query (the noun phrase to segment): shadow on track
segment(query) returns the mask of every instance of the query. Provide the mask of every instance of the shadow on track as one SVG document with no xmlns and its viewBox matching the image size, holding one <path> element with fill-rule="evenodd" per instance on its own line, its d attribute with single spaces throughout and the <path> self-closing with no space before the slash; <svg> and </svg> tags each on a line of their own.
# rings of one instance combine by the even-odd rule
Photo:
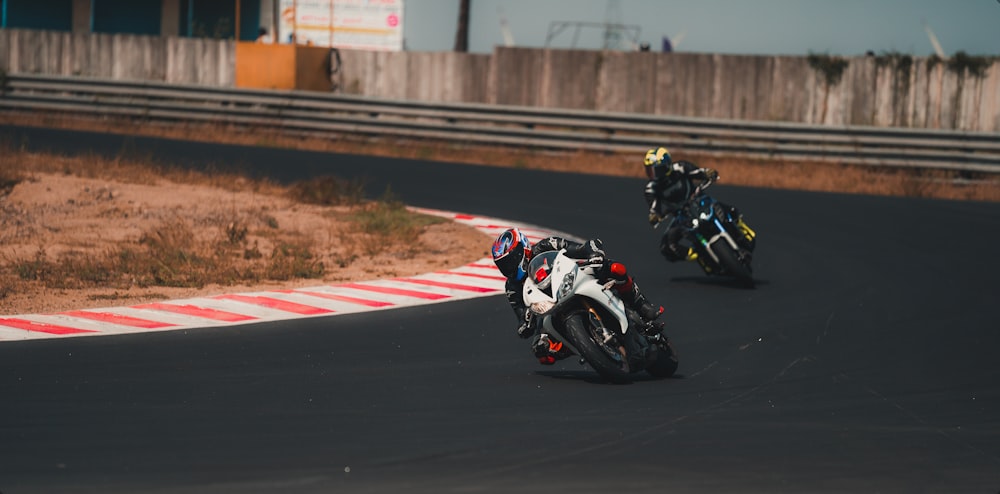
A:
<svg viewBox="0 0 1000 494">
<path fill-rule="evenodd" d="M 596 372 L 588 369 L 582 370 L 545 370 L 535 371 L 534 374 L 541 376 L 562 380 L 580 381 L 592 384 L 612 385 L 616 386 L 621 385 L 612 383 L 599 376 Z M 678 374 L 668 378 L 655 378 L 645 373 L 638 373 L 632 378 L 632 382 L 627 384 L 664 381 L 676 379 L 684 379 L 684 375 Z"/>
<path fill-rule="evenodd" d="M 683 283 L 687 283 L 708 286 L 716 286 L 734 289 L 745 290 L 752 290 L 763 285 L 769 285 L 769 281 L 754 278 L 754 287 L 746 287 L 738 280 L 731 278 L 696 276 L 680 276 L 670 278 L 670 282 Z"/>
</svg>

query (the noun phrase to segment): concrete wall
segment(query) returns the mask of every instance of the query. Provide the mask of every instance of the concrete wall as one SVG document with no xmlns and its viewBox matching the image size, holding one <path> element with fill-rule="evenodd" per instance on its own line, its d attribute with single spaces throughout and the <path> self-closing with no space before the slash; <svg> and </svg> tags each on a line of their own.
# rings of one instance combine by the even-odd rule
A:
<svg viewBox="0 0 1000 494">
<path fill-rule="evenodd" d="M 205 38 L 188 38 L 166 37 L 165 42 L 167 53 L 167 66 L 165 83 L 190 84 L 225 87 L 233 87 L 235 83 L 235 43 Z"/>
<path fill-rule="evenodd" d="M 74 33 L 51 31 L 9 29 L 0 31 L 0 68 L 10 73 L 44 74 L 132 80 L 144 80 L 217 86 L 232 86 L 234 82 L 234 43 L 208 39 L 112 34 Z"/>
<path fill-rule="evenodd" d="M 481 102 L 498 104 L 730 119 L 782 121 L 829 125 L 871 125 L 1000 132 L 1000 62 L 994 60 L 981 76 L 953 70 L 947 63 L 927 58 L 914 58 L 909 66 L 901 66 L 889 57 L 851 57 L 838 82 L 833 83 L 805 57 L 636 52 L 611 52 L 517 48 L 497 48 L 488 62 L 490 70 L 482 70 L 482 60 L 470 64 L 469 55 L 457 53 L 411 53 L 343 52 L 343 78 L 354 82 L 345 86 L 345 92 L 369 96 L 451 102 Z M 450 61 L 466 65 L 465 71 L 442 79 L 440 66 Z M 455 78 L 463 79 L 464 92 L 453 88 Z M 415 92 L 414 86 L 431 88 Z"/>
<path fill-rule="evenodd" d="M 486 102 L 489 95 L 488 83 L 491 57 L 489 55 L 445 52 L 399 52 L 340 50 L 341 68 L 338 76 L 340 92 L 347 94 L 377 96 L 386 98 L 449 102 Z"/>
<path fill-rule="evenodd" d="M 10 72 L 9 53 L 9 30 L 0 29 L 0 70 L 4 73 Z"/>
<path fill-rule="evenodd" d="M 338 92 L 366 96 L 439 102 L 467 102 L 712 118 L 781 121 L 830 125 L 867 125 L 1000 132 L 1000 62 L 992 60 L 980 74 L 959 70 L 938 59 L 878 56 L 848 58 L 840 79 L 832 80 L 806 57 L 572 50 L 498 47 L 492 54 L 437 52 L 385 52 L 341 50 L 339 70 L 334 76 Z M 235 86 L 235 44 L 228 40 L 74 33 L 0 29 L 0 68 L 12 73 L 41 73 L 160 81 L 230 87 Z"/>
</svg>

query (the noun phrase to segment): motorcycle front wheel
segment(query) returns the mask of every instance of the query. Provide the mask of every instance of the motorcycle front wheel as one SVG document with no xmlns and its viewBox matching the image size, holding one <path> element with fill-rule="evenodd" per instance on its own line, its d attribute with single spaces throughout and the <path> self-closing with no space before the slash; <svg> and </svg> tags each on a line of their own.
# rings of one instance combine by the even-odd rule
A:
<svg viewBox="0 0 1000 494">
<path fill-rule="evenodd" d="M 576 313 L 569 317 L 565 323 L 568 336 L 573 342 L 582 357 L 595 371 L 605 379 L 613 383 L 622 384 L 631 382 L 627 361 L 622 349 L 615 345 L 602 343 L 603 339 L 602 331 L 591 323 L 584 313 Z"/>
<path fill-rule="evenodd" d="M 712 245 L 713 250 L 717 256 L 722 267 L 742 285 L 747 288 L 754 288 L 754 281 L 750 267 L 739 261 L 738 255 L 726 241 L 721 239 Z"/>
</svg>

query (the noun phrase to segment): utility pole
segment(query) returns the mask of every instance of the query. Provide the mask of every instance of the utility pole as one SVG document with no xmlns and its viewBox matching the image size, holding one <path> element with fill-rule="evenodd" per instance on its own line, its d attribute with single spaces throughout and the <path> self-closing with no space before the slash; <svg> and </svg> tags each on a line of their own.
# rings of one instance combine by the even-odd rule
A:
<svg viewBox="0 0 1000 494">
<path fill-rule="evenodd" d="M 471 0 L 460 0 L 458 24 L 457 29 L 454 48 L 454 51 L 459 52 L 468 52 L 468 29 L 470 5 Z"/>
<path fill-rule="evenodd" d="M 605 19 L 604 42 L 603 49 L 608 50 L 618 49 L 620 47 L 622 34 L 622 15 L 621 6 L 619 0 L 609 0 L 607 4 Z"/>
</svg>

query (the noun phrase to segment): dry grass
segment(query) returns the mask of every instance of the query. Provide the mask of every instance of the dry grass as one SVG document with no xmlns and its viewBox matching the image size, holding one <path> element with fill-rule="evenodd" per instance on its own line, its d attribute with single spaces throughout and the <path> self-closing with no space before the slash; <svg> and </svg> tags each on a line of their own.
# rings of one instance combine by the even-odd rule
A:
<svg viewBox="0 0 1000 494">
<path fill-rule="evenodd" d="M 442 223 L 445 219 L 412 213 L 388 189 L 379 200 L 364 207 L 353 210 L 349 213 L 351 224 L 355 225 L 347 242 L 362 246 L 362 250 L 368 255 L 376 255 L 395 245 L 406 245 L 398 254 L 406 258 L 415 255 L 420 245 L 414 242 L 407 245 L 390 239 L 415 239 L 423 229 L 430 225 Z"/>
<path fill-rule="evenodd" d="M 252 208 L 208 217 L 186 217 L 174 213 L 141 233 L 136 242 L 123 242 L 102 250 L 82 244 L 53 256 L 44 244 L 27 257 L 5 251 L 0 262 L 0 300 L 25 288 L 25 284 L 37 284 L 52 289 L 76 290 L 96 287 L 126 290 L 136 287 L 203 287 L 207 285 L 251 285 L 259 282 L 322 278 L 328 270 L 314 238 L 297 231 L 285 231 L 266 209 Z M 94 156 L 68 157 L 0 147 L 0 223 L 5 230 L 0 239 L 18 234 L 15 224 L 23 226 L 23 237 L 38 229 L 32 224 L 31 212 L 2 200 L 21 182 L 36 180 L 40 174 L 56 174 L 148 185 L 190 184 L 284 198 L 298 203 L 318 205 L 339 216 L 340 253 L 333 256 L 338 268 L 345 268 L 364 255 L 370 257 L 389 252 L 412 256 L 413 241 L 430 225 L 444 221 L 439 218 L 412 213 L 389 194 L 376 201 L 365 201 L 363 184 L 327 176 L 282 186 L 266 180 L 217 171 L 201 172 L 129 158 L 103 160 Z M 110 201 L 115 193 L 111 188 L 92 191 Z M 130 214 L 113 207 L 103 214 L 114 216 Z M 207 236 L 195 234 L 206 226 L 216 233 Z M 67 208 L 72 209 L 75 199 L 69 198 Z"/>
</svg>

